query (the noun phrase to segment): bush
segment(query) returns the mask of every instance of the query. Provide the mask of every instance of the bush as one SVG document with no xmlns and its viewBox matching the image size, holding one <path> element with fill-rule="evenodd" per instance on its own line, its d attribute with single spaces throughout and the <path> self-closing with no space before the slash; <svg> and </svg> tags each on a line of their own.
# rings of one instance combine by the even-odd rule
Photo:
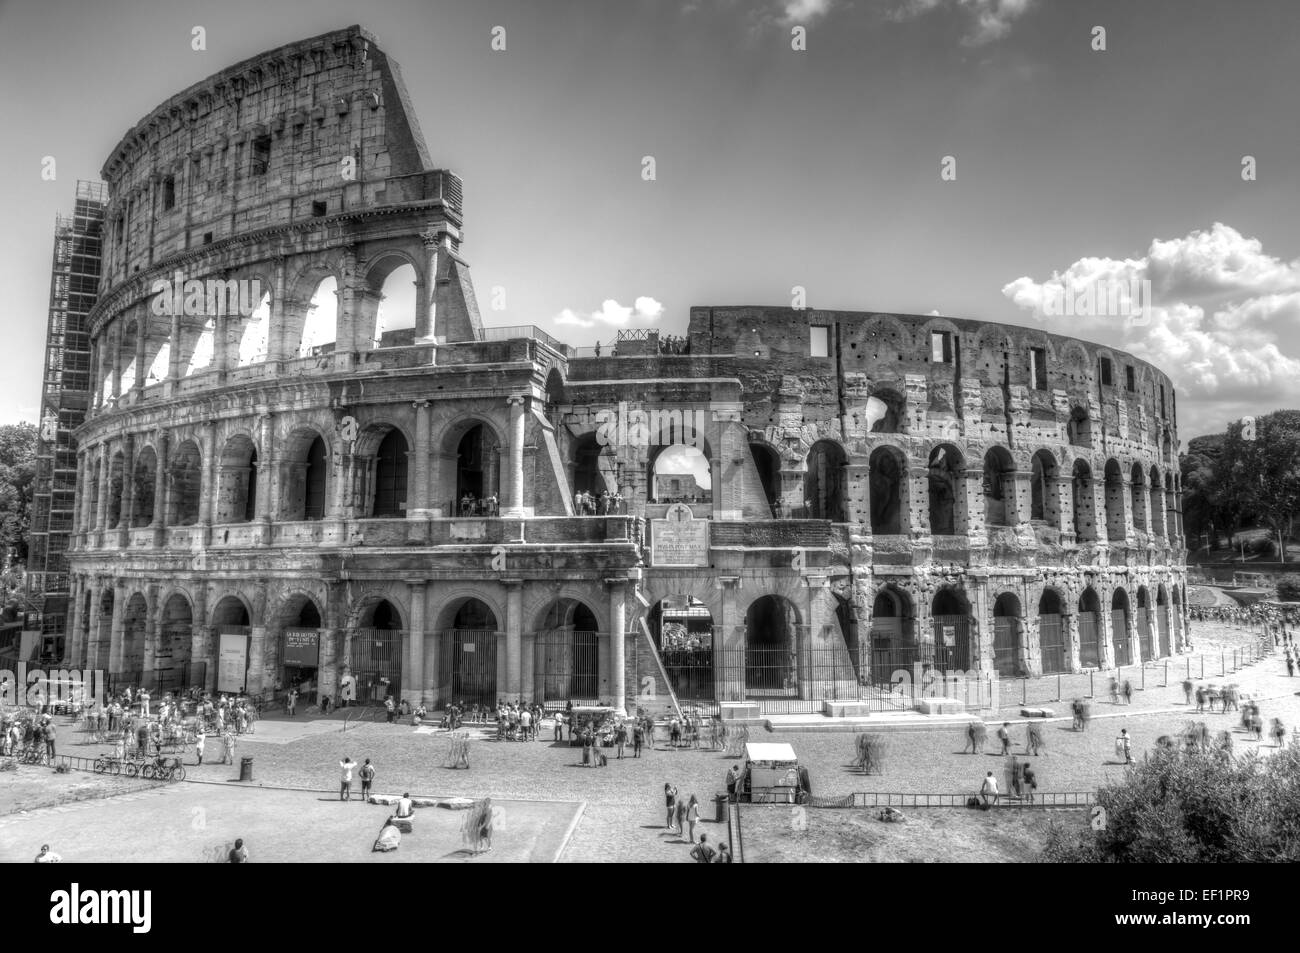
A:
<svg viewBox="0 0 1300 953">
<path fill-rule="evenodd" d="M 1280 577 L 1277 584 L 1278 598 L 1283 601 L 1300 601 L 1300 574 L 1294 573 L 1289 573 Z"/>
<path fill-rule="evenodd" d="M 1275 554 L 1276 550 L 1276 546 L 1273 540 L 1267 537 L 1259 537 L 1247 543 L 1245 547 L 1246 551 L 1251 554 L 1263 558 L 1272 558 Z"/>
<path fill-rule="evenodd" d="M 1300 745 L 1293 743 L 1269 758 L 1235 757 L 1219 746 L 1179 751 L 1159 747 L 1118 782 L 1100 789 L 1097 800 L 1104 815 L 1094 809 L 1093 830 L 1052 826 L 1043 858 L 1051 862 L 1216 863 L 1300 862 L 1300 799 L 1295 793 L 1300 784 Z"/>
</svg>

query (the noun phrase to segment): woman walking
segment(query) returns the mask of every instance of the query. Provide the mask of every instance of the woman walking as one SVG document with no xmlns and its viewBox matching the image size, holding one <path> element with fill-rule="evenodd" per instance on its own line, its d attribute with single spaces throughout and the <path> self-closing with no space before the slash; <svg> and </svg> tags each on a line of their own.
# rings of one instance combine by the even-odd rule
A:
<svg viewBox="0 0 1300 953">
<path fill-rule="evenodd" d="M 676 812 L 677 794 L 677 790 L 669 783 L 665 783 L 664 788 L 664 794 L 667 814 L 666 819 L 666 830 L 672 831 Z"/>
<path fill-rule="evenodd" d="M 700 820 L 699 803 L 696 795 L 692 794 L 689 799 L 686 812 L 686 821 L 689 826 L 687 840 L 694 844 L 694 832 L 696 825 Z"/>
</svg>

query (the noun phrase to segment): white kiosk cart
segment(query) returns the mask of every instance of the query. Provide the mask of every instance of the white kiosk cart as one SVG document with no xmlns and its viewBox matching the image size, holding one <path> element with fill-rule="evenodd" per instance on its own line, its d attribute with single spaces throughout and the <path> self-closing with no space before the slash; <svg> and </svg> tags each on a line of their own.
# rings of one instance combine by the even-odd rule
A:
<svg viewBox="0 0 1300 953">
<path fill-rule="evenodd" d="M 797 758 L 791 745 L 782 743 L 747 743 L 745 747 L 747 775 L 745 786 L 751 803 L 796 803 L 799 790 L 799 768 Z"/>
</svg>

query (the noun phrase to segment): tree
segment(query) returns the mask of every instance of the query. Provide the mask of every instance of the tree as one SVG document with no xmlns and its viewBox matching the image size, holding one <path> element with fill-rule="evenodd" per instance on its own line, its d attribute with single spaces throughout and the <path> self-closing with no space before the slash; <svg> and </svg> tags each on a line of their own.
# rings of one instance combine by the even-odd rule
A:
<svg viewBox="0 0 1300 953">
<path fill-rule="evenodd" d="M 36 448 L 38 433 L 35 424 L 25 423 L 0 426 L 0 553 L 6 554 L 12 551 L 17 562 L 25 562 L 27 555 L 27 540 L 33 485 L 36 469 Z"/>
<path fill-rule="evenodd" d="M 1221 490 L 1271 529 L 1276 537 L 1281 561 L 1286 562 L 1286 544 L 1292 533 L 1296 514 L 1300 507 L 1300 411 L 1275 411 L 1255 421 L 1255 440 L 1243 440 L 1241 423 L 1230 425 L 1225 439 L 1223 455 L 1216 472 Z"/>
<path fill-rule="evenodd" d="M 1222 747 L 1201 747 L 1180 751 L 1176 747 L 1158 748 L 1117 782 L 1100 789 L 1089 829 L 1053 827 L 1043 856 L 1049 861 L 1072 863 L 1116 862 L 1202 864 L 1300 861 L 1300 745 L 1294 743 L 1264 759 L 1253 755 L 1237 758 Z"/>
<path fill-rule="evenodd" d="M 1192 438 L 1179 458 L 1181 481 L 1183 492 L 1183 511 L 1188 540 L 1194 540 L 1203 535 L 1207 536 L 1210 550 L 1217 549 L 1221 533 L 1231 536 L 1239 516 L 1239 506 L 1222 492 L 1217 473 L 1223 453 L 1225 434 L 1214 434 Z"/>
</svg>

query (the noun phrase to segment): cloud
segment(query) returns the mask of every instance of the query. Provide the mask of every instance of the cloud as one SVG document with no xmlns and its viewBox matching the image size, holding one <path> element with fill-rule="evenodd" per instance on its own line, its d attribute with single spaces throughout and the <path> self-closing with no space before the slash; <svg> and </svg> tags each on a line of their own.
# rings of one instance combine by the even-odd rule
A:
<svg viewBox="0 0 1300 953">
<path fill-rule="evenodd" d="M 1185 433 L 1210 432 L 1244 412 L 1264 412 L 1281 407 L 1300 407 L 1300 258 L 1287 261 L 1265 252 L 1261 242 L 1219 222 L 1210 227 L 1172 240 L 1154 239 L 1143 257 L 1135 259 L 1082 258 L 1041 281 L 1023 275 L 1001 289 L 1016 306 L 1035 313 L 1052 331 L 1114 345 L 1148 361 L 1169 375 L 1185 404 L 1179 411 Z M 1044 316 L 1045 306 L 1067 294 L 1076 296 L 1091 286 L 1098 290 L 1150 281 L 1150 303 L 1138 321 L 1104 315 Z"/>
<path fill-rule="evenodd" d="M 569 325 L 587 328 L 602 324 L 612 326 L 623 326 L 634 320 L 655 321 L 663 314 L 664 306 L 654 298 L 647 296 L 640 296 L 635 299 L 634 304 L 630 307 L 621 306 L 615 299 L 605 299 L 598 311 L 580 313 L 568 308 L 564 309 L 554 317 L 554 322 L 559 325 Z"/>
<path fill-rule="evenodd" d="M 786 0 L 783 4 L 783 15 L 780 22 L 785 26 L 792 26 L 797 24 L 806 25 L 816 19 L 826 15 L 832 6 L 832 0 Z"/>
<path fill-rule="evenodd" d="M 944 8 L 959 12 L 969 23 L 960 43 L 967 46 L 981 46 L 1004 38 L 1010 34 L 1012 23 L 1032 7 L 1036 0 L 905 0 L 886 14 L 887 19 L 899 22 L 927 14 L 939 8 Z"/>
</svg>

